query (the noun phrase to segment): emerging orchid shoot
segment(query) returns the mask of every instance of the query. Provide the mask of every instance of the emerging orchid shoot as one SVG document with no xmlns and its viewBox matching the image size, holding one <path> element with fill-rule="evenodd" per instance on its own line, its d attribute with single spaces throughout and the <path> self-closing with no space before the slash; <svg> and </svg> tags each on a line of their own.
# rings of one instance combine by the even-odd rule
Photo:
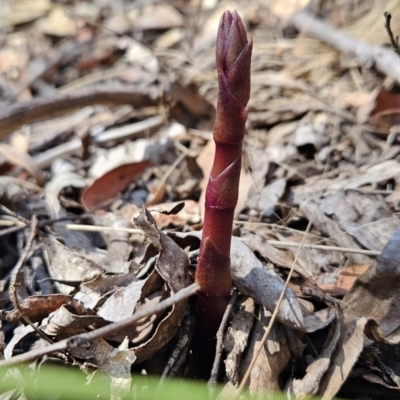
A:
<svg viewBox="0 0 400 400">
<path fill-rule="evenodd" d="M 240 177 L 242 148 L 247 116 L 246 106 L 250 96 L 250 69 L 252 46 L 252 41 L 248 41 L 245 29 L 237 12 L 225 11 L 221 19 L 216 42 L 216 60 L 219 88 L 216 117 L 213 135 L 216 146 L 215 157 L 206 192 L 204 224 L 196 275 L 196 280 L 201 287 L 198 293 L 197 328 L 197 336 L 201 342 L 206 343 L 214 338 L 228 303 L 232 284 L 230 262 L 230 252 L 234 210 L 237 203 Z"/>
</svg>

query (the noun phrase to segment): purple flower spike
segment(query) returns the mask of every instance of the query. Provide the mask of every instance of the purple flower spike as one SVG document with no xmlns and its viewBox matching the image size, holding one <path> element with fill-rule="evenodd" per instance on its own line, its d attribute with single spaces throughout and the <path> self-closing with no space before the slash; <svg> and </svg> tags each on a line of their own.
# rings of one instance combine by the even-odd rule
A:
<svg viewBox="0 0 400 400">
<path fill-rule="evenodd" d="M 216 117 L 213 135 L 216 146 L 216 151 L 212 169 L 206 192 L 206 199 L 203 232 L 196 274 L 196 280 L 199 284 L 197 322 L 197 337 L 200 342 L 206 343 L 214 339 L 229 299 L 232 281 L 230 263 L 230 249 L 234 210 L 237 203 L 242 149 L 247 113 L 245 108 L 250 96 L 250 70 L 252 42 L 248 41 L 245 29 L 237 12 L 226 11 L 221 18 L 217 37 L 216 52 L 216 61 L 218 76 L 219 88 Z"/>
</svg>

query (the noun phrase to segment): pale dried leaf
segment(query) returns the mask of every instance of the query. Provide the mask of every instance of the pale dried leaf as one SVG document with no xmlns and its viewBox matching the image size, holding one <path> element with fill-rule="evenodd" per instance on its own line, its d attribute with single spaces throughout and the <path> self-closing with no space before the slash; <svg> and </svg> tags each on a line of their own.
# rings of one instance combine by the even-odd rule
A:
<svg viewBox="0 0 400 400">
<path fill-rule="evenodd" d="M 83 304 L 85 308 L 90 309 L 94 309 L 101 298 L 108 293 L 112 291 L 116 288 L 124 287 L 130 284 L 137 279 L 133 274 L 129 273 L 128 274 L 116 275 L 99 275 L 93 278 L 92 280 L 84 282 L 80 285 L 79 291 L 74 295 L 74 299 L 79 301 Z"/>
<path fill-rule="evenodd" d="M 251 372 L 248 383 L 248 388 L 252 398 L 265 398 L 265 395 L 274 393 L 280 390 L 279 381 L 279 375 L 286 366 L 290 358 L 290 352 L 287 343 L 286 335 L 280 324 L 274 324 Z M 264 331 L 270 320 L 271 314 L 262 308 L 260 317 L 260 321 L 257 322 L 251 336 L 245 356 L 240 365 L 240 378 L 242 379 L 252 360 L 257 354 Z M 236 393 L 230 381 L 224 388 L 221 394 L 221 399 L 226 399 Z"/>
<path fill-rule="evenodd" d="M 243 293 L 253 298 L 257 303 L 261 304 L 268 310 L 272 312 L 275 308 L 277 302 L 284 287 L 285 283 L 275 272 L 264 267 L 251 250 L 237 238 L 232 237 L 231 252 L 231 257 L 232 277 L 234 285 Z M 320 329 L 328 325 L 335 317 L 335 311 L 331 308 L 327 308 L 306 316 L 303 316 L 300 305 L 293 291 L 288 287 L 279 310 L 277 317 L 279 321 L 291 327 L 305 331 L 310 332 Z"/>
<path fill-rule="evenodd" d="M 321 380 L 331 364 L 332 355 L 340 338 L 340 325 L 338 320 L 331 328 L 330 332 L 324 346 L 324 348 L 321 353 L 307 368 L 306 375 L 301 379 L 292 379 L 287 386 L 287 390 L 295 395 L 297 399 L 304 399 L 317 393 Z"/>
<path fill-rule="evenodd" d="M 132 379 L 131 368 L 136 359 L 134 352 L 128 348 L 129 340 L 126 338 L 117 349 L 112 349 L 104 361 L 99 368 L 99 372 L 106 374 L 106 379 L 110 379 L 110 392 L 112 400 L 119 400 L 125 397 L 129 392 Z"/>
<path fill-rule="evenodd" d="M 361 166 L 357 171 L 353 168 L 347 168 L 344 170 L 333 171 L 328 177 L 317 176 L 308 180 L 306 184 L 295 187 L 293 191 L 296 200 L 298 196 L 303 195 L 302 200 L 316 192 L 323 193 L 325 192 L 330 193 L 340 190 L 351 189 L 357 189 L 369 184 L 374 184 L 394 179 L 400 175 L 400 162 L 397 160 L 389 160 L 379 163 Z"/>
<path fill-rule="evenodd" d="M 321 382 L 318 394 L 322 396 L 322 400 L 329 400 L 333 398 L 348 377 L 354 365 L 358 359 L 364 346 L 364 331 L 368 321 L 365 317 L 351 321 L 343 335 L 343 343 L 338 353 L 333 357 L 332 364 Z"/>
<path fill-rule="evenodd" d="M 107 270 L 107 273 L 120 274 L 127 273 L 129 269 L 129 257 L 132 251 L 132 245 L 128 239 L 130 234 L 127 232 L 119 231 L 118 228 L 132 228 L 131 223 L 126 220 L 117 212 L 112 213 L 108 212 L 101 215 L 96 215 L 95 218 L 96 225 L 111 227 L 116 228 L 114 231 L 108 231 L 103 234 L 108 245 L 107 253 L 100 265 Z"/>
<path fill-rule="evenodd" d="M 382 250 L 396 229 L 400 224 L 397 218 L 392 217 L 392 213 L 377 195 L 364 194 L 358 191 L 348 190 L 346 191 L 338 191 L 321 199 L 321 210 L 336 221 L 341 229 L 355 238 L 364 248 L 372 250 Z"/>
<path fill-rule="evenodd" d="M 224 348 L 227 353 L 225 361 L 225 368 L 227 376 L 230 382 L 236 385 L 239 383 L 239 369 L 242 356 L 246 348 L 253 324 L 255 308 L 254 301 L 248 297 L 232 320 L 231 324 L 226 333 L 224 339 Z"/>
<path fill-rule="evenodd" d="M 80 281 L 93 279 L 97 275 L 105 273 L 104 269 L 90 260 L 77 254 L 50 236 L 45 235 L 41 235 L 42 241 L 43 241 L 47 265 L 50 274 L 55 280 L 68 281 Z M 67 294 L 71 293 L 73 289 L 69 286 L 56 283 L 60 291 Z"/>
<path fill-rule="evenodd" d="M 281 178 L 273 181 L 272 183 L 268 184 L 261 189 L 260 193 L 256 195 L 251 197 L 246 203 L 249 208 L 253 208 L 257 210 L 264 216 L 271 217 L 274 215 L 275 209 L 284 193 L 286 188 L 286 178 Z"/>
<path fill-rule="evenodd" d="M 56 175 L 48 182 L 46 184 L 44 189 L 45 193 L 45 201 L 49 214 L 52 219 L 64 218 L 67 217 L 67 213 L 62 207 L 59 201 L 59 195 L 62 189 L 68 187 L 83 188 L 87 186 L 87 181 L 78 174 L 70 172 L 63 172 L 57 175 Z M 65 228 L 64 225 L 68 223 L 68 220 L 63 222 L 59 222 L 53 225 L 53 228 L 58 235 L 62 237 L 65 243 L 69 247 L 76 247 L 85 249 L 87 251 L 94 251 L 95 249 L 93 245 L 85 233 L 76 231 L 72 232 Z"/>
<path fill-rule="evenodd" d="M 6 360 L 11 358 L 13 356 L 13 352 L 16 345 L 26 336 L 30 333 L 34 332 L 34 328 L 32 326 L 28 325 L 21 325 L 14 329 L 13 336 L 6 346 L 4 350 L 4 357 Z"/>
<path fill-rule="evenodd" d="M 98 315 L 102 317 L 108 321 L 115 322 L 130 317 L 133 313 L 135 309 L 137 303 L 141 297 L 142 288 L 145 282 L 145 280 L 133 282 L 125 287 L 116 289 L 114 293 L 110 296 L 99 310 Z"/>
</svg>

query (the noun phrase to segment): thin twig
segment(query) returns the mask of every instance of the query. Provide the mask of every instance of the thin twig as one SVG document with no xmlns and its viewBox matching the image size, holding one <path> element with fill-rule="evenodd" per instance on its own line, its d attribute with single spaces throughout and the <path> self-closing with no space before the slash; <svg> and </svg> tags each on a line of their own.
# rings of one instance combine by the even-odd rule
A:
<svg viewBox="0 0 400 400">
<path fill-rule="evenodd" d="M 24 224 L 18 225 L 12 224 L 15 226 L 8 227 L 10 228 L 0 230 L 0 237 L 3 236 L 5 236 L 13 233 L 18 232 L 25 229 L 26 227 L 26 225 Z M 0 226 L 2 225 L 1 223 Z"/>
<path fill-rule="evenodd" d="M 301 287 L 301 290 L 302 294 L 306 296 L 316 300 L 320 302 L 326 302 L 336 304 L 340 304 L 341 300 L 338 299 L 328 295 L 322 292 L 323 293 L 317 293 L 312 290 L 307 288 Z"/>
<path fill-rule="evenodd" d="M 218 374 L 222 352 L 223 343 L 223 339 L 226 329 L 233 307 L 238 295 L 238 292 L 236 288 L 233 289 L 230 300 L 226 309 L 222 320 L 216 335 L 217 340 L 216 347 L 216 353 L 212 369 L 210 378 L 208 382 L 208 388 L 212 391 L 215 387 L 217 383 Z"/>
<path fill-rule="evenodd" d="M 143 107 L 155 104 L 159 99 L 159 91 L 155 88 L 149 88 L 141 91 L 134 87 L 101 85 L 81 90 L 72 93 L 62 94 L 47 98 L 36 98 L 9 106 L 0 110 L 0 139 L 4 139 L 8 134 L 22 125 L 32 123 L 42 119 L 55 117 L 93 104 L 119 105 L 124 104 L 130 104 L 136 107 Z"/>
<path fill-rule="evenodd" d="M 176 371 L 180 368 L 179 362 L 181 359 L 184 360 L 187 353 L 191 339 L 193 335 L 194 327 L 194 318 L 191 314 L 190 306 L 188 307 L 182 325 L 178 334 L 179 340 L 169 358 L 163 372 L 157 387 L 161 387 L 167 377 L 175 376 Z M 184 353 L 184 358 L 180 357 Z"/>
<path fill-rule="evenodd" d="M 101 338 L 106 335 L 116 332 L 133 324 L 143 318 L 160 312 L 167 309 L 176 303 L 190 297 L 198 291 L 199 287 L 198 283 L 194 283 L 176 293 L 172 296 L 152 307 L 142 309 L 132 316 L 123 320 L 119 321 L 98 329 L 91 332 L 75 335 L 69 338 L 43 348 L 37 349 L 18 355 L 7 360 L 0 361 L 0 367 L 7 367 L 31 361 L 52 353 L 76 348 L 82 344 L 95 339 Z"/>
<path fill-rule="evenodd" d="M 18 277 L 31 251 L 33 244 L 35 238 L 37 233 L 38 220 L 35 214 L 32 216 L 31 227 L 31 233 L 27 243 L 24 250 L 19 259 L 11 275 L 10 284 L 10 297 L 13 304 L 18 311 L 23 320 L 29 325 L 45 340 L 50 343 L 52 342 L 30 319 L 24 312 L 19 301 L 17 290 L 18 282 Z"/>
<path fill-rule="evenodd" d="M 385 26 L 387 32 L 393 49 L 396 54 L 400 56 L 400 51 L 398 41 L 398 36 L 394 37 L 393 33 L 391 29 L 391 25 L 390 23 L 392 15 L 388 12 L 384 12 L 385 22 L 384 26 Z"/>
<path fill-rule="evenodd" d="M 268 240 L 267 242 L 272 245 L 278 247 L 286 248 L 287 247 L 301 247 L 310 249 L 314 249 L 328 251 L 334 251 L 346 253 L 351 253 L 367 255 L 372 256 L 379 256 L 381 253 L 381 251 L 358 249 L 342 247 L 331 246 L 311 244 L 304 244 L 293 242 L 287 242 L 275 240 Z"/>
<path fill-rule="evenodd" d="M 29 225 L 29 221 L 25 218 L 21 216 L 13 211 L 4 206 L 5 205 L 0 204 L 0 210 L 4 212 L 4 213 L 13 217 L 21 222 L 26 225 Z"/>
<path fill-rule="evenodd" d="M 332 246 L 313 244 L 302 244 L 295 242 L 290 242 L 275 240 L 267 240 L 267 243 L 273 246 L 282 248 L 291 247 L 297 247 L 301 246 L 304 248 L 326 251 L 333 251 L 347 253 L 361 254 L 369 256 L 378 256 L 382 253 L 379 251 L 369 250 L 352 248 Z M 98 232 L 115 231 L 136 234 L 143 234 L 142 229 L 132 228 L 109 227 L 92 225 L 74 224 L 67 224 L 62 227 L 74 231 L 85 231 Z M 6 221 L 0 220 L 0 226 L 6 226 L 15 225 L 15 222 L 11 221 Z M 184 213 L 180 213 L 181 216 L 194 216 Z M 18 230 L 25 225 L 18 224 Z M 44 224 L 49 225 L 48 221 Z M 241 239 L 245 242 L 246 240 Z M 0 231 L 1 236 L 2 231 Z"/>
</svg>

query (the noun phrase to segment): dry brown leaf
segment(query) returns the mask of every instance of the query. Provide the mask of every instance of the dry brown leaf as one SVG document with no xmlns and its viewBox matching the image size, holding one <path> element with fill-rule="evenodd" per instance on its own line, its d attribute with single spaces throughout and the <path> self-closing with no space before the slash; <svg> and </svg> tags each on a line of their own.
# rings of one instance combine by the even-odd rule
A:
<svg viewBox="0 0 400 400">
<path fill-rule="evenodd" d="M 59 174 L 55 174 L 50 181 L 47 182 L 45 186 L 45 199 L 50 217 L 54 219 L 62 218 L 66 218 L 67 214 L 61 205 L 59 199 L 59 195 L 62 190 L 67 187 L 83 188 L 87 186 L 87 181 L 81 176 L 72 172 L 62 172 Z M 72 232 L 63 226 L 70 221 L 66 221 L 62 222 L 59 222 L 53 225 L 54 230 L 63 240 L 67 247 L 74 247 L 82 249 L 88 253 L 96 250 L 89 238 L 84 232 L 76 231 Z"/>
<path fill-rule="evenodd" d="M 268 237 L 268 233 L 257 231 L 259 232 L 254 233 L 248 232 L 243 232 L 241 237 L 243 241 L 251 250 L 259 253 L 262 257 L 271 262 L 275 265 L 285 268 L 290 269 L 293 263 L 294 258 L 288 249 L 279 249 L 275 247 L 268 243 L 268 240 L 273 238 Z"/>
<path fill-rule="evenodd" d="M 400 95 L 394 91 L 389 91 L 382 87 L 380 90 L 374 90 L 371 94 L 370 104 L 368 116 L 368 119 L 365 118 L 367 123 L 372 127 L 374 131 L 382 134 L 386 136 L 390 132 L 390 128 L 400 123 Z"/>
<path fill-rule="evenodd" d="M 343 258 L 346 252 L 331 251 L 324 249 L 309 248 L 304 246 L 297 258 L 297 262 L 294 270 L 306 277 L 313 277 L 325 271 L 335 270 L 343 262 Z M 295 233 L 291 235 L 286 235 L 282 232 L 275 235 L 282 241 L 288 241 L 298 243 L 299 247 L 302 244 L 311 244 L 316 243 L 319 245 L 334 246 L 330 239 L 323 239 L 319 236 L 308 235 L 304 239 L 304 235 Z M 293 246 L 286 249 L 287 253 L 291 253 L 290 259 L 294 259 L 299 248 Z"/>
<path fill-rule="evenodd" d="M 361 245 L 365 248 L 372 250 L 381 250 L 399 224 L 398 220 L 382 201 L 379 195 L 364 193 L 358 190 L 335 190 L 331 187 L 335 186 L 334 182 L 328 186 L 322 185 L 317 188 L 314 181 L 314 191 L 304 191 L 301 195 L 296 193 L 294 202 L 299 205 L 301 211 L 307 218 L 311 218 L 315 227 L 329 237 L 331 241 L 342 247 L 357 248 Z M 364 255 L 348 253 L 348 257 L 352 263 L 362 265 L 370 262 L 370 258 Z M 364 176 L 364 182 L 368 182 L 368 178 Z M 303 190 L 308 186 L 304 185 Z M 357 182 L 357 178 L 352 181 Z"/>
<path fill-rule="evenodd" d="M 400 245 L 400 229 L 397 229 L 376 261 L 369 267 L 365 273 L 358 278 L 351 289 L 343 299 L 342 304 L 345 323 L 348 323 L 356 318 L 365 317 L 378 323 L 383 334 L 386 338 L 385 341 L 389 341 L 394 344 L 400 342 L 400 316 L 397 301 L 400 297 L 400 254 L 398 250 Z"/>
<path fill-rule="evenodd" d="M 295 198 L 295 203 L 303 201 L 312 194 L 319 193 L 332 193 L 339 190 L 354 189 L 359 189 L 364 186 L 376 184 L 387 181 L 391 179 L 395 179 L 400 173 L 400 162 L 397 160 L 387 160 L 382 162 L 365 165 L 357 169 L 347 167 L 331 171 L 328 175 L 320 176 L 316 176 L 308 179 L 304 185 L 300 185 L 294 188 L 293 191 Z"/>
<path fill-rule="evenodd" d="M 134 220 L 136 225 L 142 229 L 147 237 L 149 238 L 156 247 L 160 253 L 156 263 L 156 268 L 165 281 L 170 285 L 174 293 L 187 286 L 190 284 L 190 280 L 188 272 L 189 262 L 187 254 L 167 235 L 158 229 L 155 221 L 150 212 L 143 207 L 138 217 Z"/>
<path fill-rule="evenodd" d="M 145 233 L 159 251 L 159 256 L 156 262 L 156 269 L 174 293 L 187 286 L 190 282 L 188 271 L 189 265 L 189 259 L 185 252 L 170 238 L 163 232 L 158 230 L 155 222 L 150 212 L 143 207 L 139 216 L 135 218 L 135 222 Z M 145 342 L 133 348 L 135 354 L 140 362 L 150 357 L 158 350 L 172 339 L 175 335 L 184 316 L 187 304 L 187 301 L 183 301 L 174 305 L 171 310 L 162 320 L 157 326 L 153 336 Z"/>
<path fill-rule="evenodd" d="M 43 322 L 41 329 L 47 334 L 51 336 L 56 336 L 67 337 L 84 332 L 84 329 L 89 327 L 91 325 L 95 324 L 99 327 L 108 324 L 102 317 L 93 314 L 89 315 L 79 315 L 73 305 L 63 305 L 49 316 L 48 320 Z"/>
<path fill-rule="evenodd" d="M 24 316 L 28 317 L 32 322 L 39 322 L 46 317 L 52 312 L 71 300 L 71 296 L 62 294 L 51 294 L 49 295 L 34 295 L 27 298 L 20 302 L 19 307 L 22 312 Z M 21 312 L 17 309 L 13 309 L 7 316 L 7 321 L 12 322 L 17 322 L 21 317 Z"/>
<path fill-rule="evenodd" d="M 118 230 L 118 228 L 131 228 L 132 226 L 131 222 L 123 217 L 119 211 L 108 212 L 95 216 L 93 219 L 96 225 L 116 228 L 115 230 L 104 232 L 103 237 L 107 245 L 107 253 L 101 262 L 101 266 L 105 268 L 108 273 L 116 274 L 127 273 L 129 270 L 130 263 L 129 258 L 132 251 L 132 245 L 129 239 L 129 234 L 130 233 Z"/>
<path fill-rule="evenodd" d="M 134 313 L 144 308 L 153 307 L 161 301 L 168 297 L 169 293 L 166 289 L 163 281 L 156 270 L 153 270 L 149 276 L 145 280 L 132 282 L 127 287 L 116 289 L 117 293 L 113 292 L 108 299 L 100 309 L 112 320 L 114 312 L 119 303 L 128 303 L 124 306 L 121 306 L 116 314 L 119 320 L 130 317 Z M 139 321 L 135 324 L 108 335 L 104 338 L 117 342 L 122 342 L 126 336 L 129 338 L 132 344 L 142 343 L 148 340 L 154 332 L 155 326 L 163 314 L 164 313 L 155 313 Z M 132 298 L 132 304 L 129 303 L 129 298 Z"/>
<path fill-rule="evenodd" d="M 324 273 L 315 278 L 315 282 L 318 286 L 324 293 L 336 296 L 341 296 L 346 294 L 351 288 L 358 277 L 359 277 L 369 268 L 370 264 L 365 264 L 363 265 L 351 265 L 337 268 L 333 273 Z"/>
<path fill-rule="evenodd" d="M 343 311 L 343 324 L 341 340 L 333 357 L 331 366 L 323 379 L 319 393 L 326 400 L 331 399 L 339 390 L 351 371 L 365 345 L 371 342 L 366 340 L 365 334 L 371 340 L 385 343 L 398 344 L 400 340 L 400 319 L 397 301 L 400 295 L 400 287 L 399 270 L 400 262 L 398 249 L 400 244 L 400 229 L 397 229 L 380 255 L 367 271 L 357 279 L 352 288 L 344 298 L 341 304 Z"/>
<path fill-rule="evenodd" d="M 320 208 L 325 214 L 334 219 L 342 230 L 354 237 L 364 248 L 372 250 L 382 250 L 400 223 L 397 218 L 392 218 L 392 212 L 384 203 L 379 196 L 368 194 L 353 190 L 338 191 L 321 199 Z"/>
<path fill-rule="evenodd" d="M 90 210 L 98 206 L 108 200 L 116 196 L 120 192 L 124 190 L 131 182 L 149 166 L 149 161 L 143 161 L 141 162 L 137 162 L 120 166 L 108 172 L 99 178 L 86 188 L 82 194 L 81 200 L 86 210 Z"/>
<path fill-rule="evenodd" d="M 155 331 L 151 338 L 144 343 L 137 346 L 132 349 L 137 357 L 139 363 L 149 358 L 157 352 L 161 348 L 167 344 L 176 334 L 179 328 L 186 310 L 187 302 L 183 301 L 174 305 L 170 313 L 163 318 L 157 326 Z"/>
<path fill-rule="evenodd" d="M 263 396 L 267 393 L 273 393 L 279 391 L 280 387 L 279 382 L 279 376 L 287 364 L 290 358 L 290 352 L 287 343 L 286 335 L 279 324 L 274 324 L 269 334 L 258 359 L 252 370 L 249 380 L 249 390 L 253 397 Z M 243 360 L 242 371 L 245 371 L 257 351 L 266 326 L 268 325 L 270 318 L 270 313 L 264 310 L 261 314 L 260 321 L 256 323 L 256 327 L 250 342 L 247 357 Z"/>
</svg>

